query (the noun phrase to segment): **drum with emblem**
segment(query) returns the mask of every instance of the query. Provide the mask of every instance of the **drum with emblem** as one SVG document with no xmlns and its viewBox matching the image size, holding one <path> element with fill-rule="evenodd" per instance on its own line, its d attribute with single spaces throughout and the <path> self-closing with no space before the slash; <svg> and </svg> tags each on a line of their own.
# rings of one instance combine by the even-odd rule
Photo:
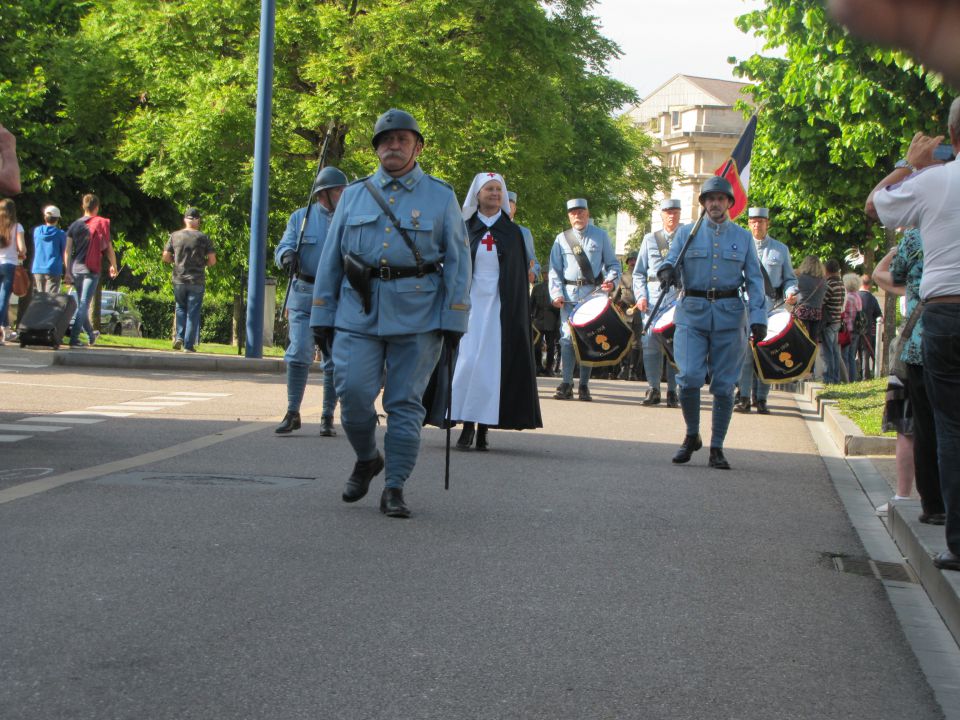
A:
<svg viewBox="0 0 960 720">
<path fill-rule="evenodd" d="M 789 312 L 781 310 L 769 314 L 767 324 L 767 333 L 763 341 L 752 345 L 755 367 L 760 380 L 769 384 L 788 382 L 798 379 L 812 371 L 817 355 L 817 345 L 809 336 L 802 323 L 795 320 Z"/>
<path fill-rule="evenodd" d="M 677 368 L 674 353 L 674 344 L 675 324 L 674 320 L 676 305 L 674 304 L 660 314 L 652 325 L 651 330 L 663 349 L 665 357 L 674 368 Z"/>
<path fill-rule="evenodd" d="M 605 294 L 593 295 L 579 303 L 570 314 L 568 322 L 570 327 L 576 356 L 579 363 L 588 367 L 608 366 L 618 364 L 632 348 L 634 340 L 631 328 L 618 309 Z"/>
</svg>

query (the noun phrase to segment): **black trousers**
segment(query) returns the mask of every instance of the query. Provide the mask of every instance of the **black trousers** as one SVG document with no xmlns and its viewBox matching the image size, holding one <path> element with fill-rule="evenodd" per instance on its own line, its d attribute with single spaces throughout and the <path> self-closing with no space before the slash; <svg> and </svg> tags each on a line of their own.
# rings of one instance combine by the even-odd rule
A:
<svg viewBox="0 0 960 720">
<path fill-rule="evenodd" d="M 945 512 L 941 489 L 938 459 L 938 447 L 933 410 L 928 397 L 924 380 L 923 365 L 907 364 L 908 375 L 907 389 L 913 415 L 913 451 L 916 489 L 919 495 L 924 513 L 933 514 Z"/>
</svg>

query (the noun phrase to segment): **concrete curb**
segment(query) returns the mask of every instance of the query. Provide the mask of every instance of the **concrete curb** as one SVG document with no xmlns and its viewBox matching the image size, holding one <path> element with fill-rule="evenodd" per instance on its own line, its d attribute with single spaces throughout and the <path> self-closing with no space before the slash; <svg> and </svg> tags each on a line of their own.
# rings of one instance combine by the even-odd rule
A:
<svg viewBox="0 0 960 720">
<path fill-rule="evenodd" d="M 823 420 L 830 435 L 840 451 L 846 456 L 891 456 L 895 454 L 896 438 L 865 435 L 855 423 L 838 411 L 836 401 L 819 397 L 817 393 L 823 388 L 823 384 L 805 381 L 802 388 L 798 393 L 817 407 L 817 411 Z"/>
<path fill-rule="evenodd" d="M 214 355 L 187 353 L 101 350 L 97 348 L 54 352 L 52 365 L 75 367 L 103 367 L 125 369 L 221 372 L 274 373 L 285 373 L 285 366 L 282 358 L 247 358 L 238 356 Z"/>
<path fill-rule="evenodd" d="M 888 514 L 889 528 L 892 537 L 906 557 L 928 595 L 955 638 L 960 642 L 960 572 L 941 570 L 934 566 L 932 557 L 946 549 L 943 527 L 922 524 L 917 519 L 921 511 L 920 501 L 900 501 L 892 503 Z"/>
</svg>

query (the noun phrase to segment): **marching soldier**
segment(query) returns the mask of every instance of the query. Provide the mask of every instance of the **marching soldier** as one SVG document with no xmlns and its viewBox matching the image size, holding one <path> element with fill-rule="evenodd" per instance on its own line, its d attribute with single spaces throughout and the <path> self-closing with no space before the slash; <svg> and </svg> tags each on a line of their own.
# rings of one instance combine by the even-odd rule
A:
<svg viewBox="0 0 960 720">
<path fill-rule="evenodd" d="M 528 265 L 528 280 L 530 284 L 534 284 L 540 275 L 541 267 L 536 258 L 534 240 L 531 231 L 525 226 L 517 224 L 522 234 L 524 241 L 526 257 Z M 513 191 L 508 191 L 508 198 L 510 210 L 509 215 L 512 222 L 516 214 L 517 204 L 517 193 Z"/>
<path fill-rule="evenodd" d="M 416 120 L 407 112 L 391 108 L 376 121 L 372 143 L 381 163 L 374 175 L 346 186 L 333 219 L 317 272 L 310 323 L 319 346 L 332 347 L 335 383 L 341 406 L 341 425 L 358 458 L 341 496 L 344 502 L 354 503 L 365 496 L 372 479 L 386 467 L 386 483 L 380 501 L 380 511 L 390 517 L 405 518 L 411 516 L 402 492 L 417 459 L 425 410 L 420 401 L 439 356 L 443 339 L 454 349 L 467 328 L 471 266 L 469 246 L 459 204 L 450 185 L 425 173 L 417 162 L 425 141 Z M 378 450 L 376 437 L 377 415 L 374 403 L 382 385 L 387 424 L 383 454 Z"/>
<path fill-rule="evenodd" d="M 662 200 L 661 213 L 663 229 L 646 235 L 641 243 L 633 276 L 634 293 L 637 299 L 637 308 L 643 315 L 644 325 L 648 322 L 650 315 L 661 294 L 657 280 L 657 273 L 667 255 L 678 226 L 681 212 L 681 200 L 673 198 Z M 649 387 L 642 404 L 647 406 L 658 405 L 661 401 L 660 385 L 664 361 L 663 348 L 652 332 L 648 331 L 642 338 L 643 362 Z M 667 406 L 673 408 L 679 405 L 676 389 L 676 369 L 667 361 Z M 671 288 L 660 307 L 661 312 L 666 310 L 675 299 L 677 293 Z"/>
<path fill-rule="evenodd" d="M 774 239 L 767 234 L 769 226 L 769 210 L 764 207 L 753 207 L 748 210 L 748 226 L 755 241 L 763 278 L 766 303 L 765 309 L 769 313 L 775 304 L 783 299 L 786 304 L 793 305 L 797 302 L 798 282 L 792 267 L 789 251 L 785 244 Z M 767 399 L 771 387 L 757 377 L 752 353 L 747 349 L 739 383 L 740 392 L 739 399 L 734 408 L 737 412 L 750 413 L 752 393 L 753 405 L 759 414 L 769 414 Z"/>
<path fill-rule="evenodd" d="M 568 218 L 572 227 L 556 236 L 550 256 L 549 265 L 550 295 L 554 306 L 561 309 L 561 361 L 562 381 L 554 395 L 555 399 L 568 400 L 573 398 L 572 386 L 573 372 L 576 359 L 568 318 L 575 304 L 586 298 L 599 288 L 609 294 L 620 275 L 620 268 L 609 237 L 605 231 L 590 222 L 590 215 L 587 200 L 580 198 L 567 201 Z M 592 401 L 588 385 L 592 368 L 580 364 L 578 400 Z"/>
<path fill-rule="evenodd" d="M 762 280 L 756 248 L 749 232 L 730 221 L 726 212 L 735 200 L 731 184 L 723 177 L 711 177 L 703 185 L 698 199 L 707 215 L 678 269 L 677 263 L 680 250 L 693 229 L 692 225 L 683 226 L 676 233 L 668 255 L 658 274 L 663 292 L 682 280 L 683 291 L 676 310 L 674 345 L 679 371 L 677 375 L 680 402 L 686 426 L 686 437 L 673 459 L 673 463 L 686 463 L 702 445 L 700 434 L 700 391 L 709 368 L 712 373 L 710 388 L 713 398 L 712 429 L 709 466 L 720 469 L 731 469 L 721 449 L 732 416 L 734 386 L 739 376 L 746 345 L 746 327 L 749 315 L 750 331 L 755 341 L 766 336 L 766 319 Z M 741 288 L 746 284 L 749 306 L 741 296 Z"/>
<path fill-rule="evenodd" d="M 291 279 L 287 300 L 289 343 L 285 354 L 288 403 L 287 413 L 274 432 L 285 435 L 301 427 L 300 409 L 311 365 L 314 359 L 314 338 L 310 326 L 310 322 L 315 276 L 331 219 L 347 180 L 346 175 L 335 167 L 329 166 L 320 170 L 314 181 L 312 196 L 316 199 L 311 209 L 299 248 L 297 244 L 307 207 L 300 208 L 291 215 L 282 239 L 275 251 L 275 263 L 288 273 Z M 332 357 L 321 348 L 323 380 L 323 398 L 320 435 L 327 437 L 335 435 L 333 416 L 336 405 Z"/>
</svg>

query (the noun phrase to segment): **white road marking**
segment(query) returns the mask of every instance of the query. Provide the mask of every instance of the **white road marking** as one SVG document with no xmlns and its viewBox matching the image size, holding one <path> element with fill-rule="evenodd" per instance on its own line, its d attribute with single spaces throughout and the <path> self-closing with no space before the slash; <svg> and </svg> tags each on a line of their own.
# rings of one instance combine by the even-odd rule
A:
<svg viewBox="0 0 960 720">
<path fill-rule="evenodd" d="M 37 423 L 54 422 L 64 422 L 76 424 L 94 424 L 106 421 L 102 418 L 71 417 L 60 415 L 55 416 L 34 416 L 20 419 L 15 422 Z"/>
<path fill-rule="evenodd" d="M 181 407 L 189 404 L 189 401 L 170 401 L 148 398 L 141 401 L 127 401 L 123 404 L 131 404 L 148 405 L 162 407 Z"/>
<path fill-rule="evenodd" d="M 136 405 L 125 405 L 114 405 L 90 406 L 87 410 L 98 411 L 124 411 L 129 410 L 137 412 L 152 412 L 161 408 Z"/>
<path fill-rule="evenodd" d="M 23 483 L 0 491 L 0 505 L 72 483 L 104 476 L 160 462 L 249 434 L 269 427 L 271 423 L 256 422 L 243 425 L 174 445 L 170 447 L 128 458 L 84 469 L 69 472 Z"/>
<path fill-rule="evenodd" d="M 36 424 L 28 429 L 34 432 L 53 432 L 71 429 L 71 427 L 67 426 L 43 425 Z M 0 424 L 0 431 L 4 431 L 21 432 L 25 430 L 25 426 L 19 426 L 15 424 Z"/>
<path fill-rule="evenodd" d="M 214 393 L 192 392 L 173 392 L 169 394 L 173 396 L 204 398 L 228 397 L 232 394 L 229 393 Z"/>
<path fill-rule="evenodd" d="M 94 411 L 80 410 L 78 411 L 63 411 L 55 414 L 58 416 L 97 416 L 119 418 L 131 416 L 134 413 L 120 412 L 106 412 Z"/>
<path fill-rule="evenodd" d="M 6 443 L 17 442 L 23 440 L 28 439 L 33 436 L 9 435 L 0 435 L 0 443 Z"/>
<path fill-rule="evenodd" d="M 182 405 L 188 404 L 190 402 L 200 402 L 213 400 L 216 398 L 204 397 L 195 397 L 173 396 L 156 396 L 145 399 L 149 401 L 168 401 L 175 402 Z"/>
</svg>

